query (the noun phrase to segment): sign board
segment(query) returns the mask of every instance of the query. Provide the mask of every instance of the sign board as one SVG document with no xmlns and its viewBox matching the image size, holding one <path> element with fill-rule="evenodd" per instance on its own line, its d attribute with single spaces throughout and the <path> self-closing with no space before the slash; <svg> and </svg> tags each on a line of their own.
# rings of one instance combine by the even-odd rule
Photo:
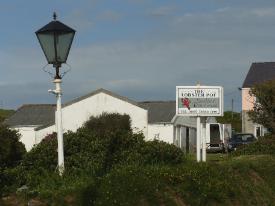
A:
<svg viewBox="0 0 275 206">
<path fill-rule="evenodd" d="M 185 116 L 223 116 L 223 88 L 218 86 L 176 86 L 176 115 Z"/>
</svg>

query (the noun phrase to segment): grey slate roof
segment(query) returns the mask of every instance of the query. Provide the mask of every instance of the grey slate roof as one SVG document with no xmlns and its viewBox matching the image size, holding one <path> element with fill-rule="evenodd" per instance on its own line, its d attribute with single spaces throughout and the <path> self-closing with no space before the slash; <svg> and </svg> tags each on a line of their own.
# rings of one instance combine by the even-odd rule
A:
<svg viewBox="0 0 275 206">
<path fill-rule="evenodd" d="M 4 123 L 12 127 L 13 126 L 22 126 L 39 125 L 43 125 L 54 124 L 55 120 L 55 110 L 56 106 L 52 104 L 28 104 L 20 107 L 11 117 L 4 121 L 6 122 Z"/>
<path fill-rule="evenodd" d="M 176 102 L 174 101 L 148 101 L 146 102 L 140 102 L 139 104 L 144 108 L 148 110 L 148 123 L 170 123 L 174 116 L 176 112 Z"/>
<path fill-rule="evenodd" d="M 249 88 L 256 84 L 265 82 L 266 81 L 275 79 L 275 62 L 264 62 L 262 63 L 252 63 L 252 64 L 246 77 L 243 83 L 242 89 L 243 88 Z"/>
</svg>

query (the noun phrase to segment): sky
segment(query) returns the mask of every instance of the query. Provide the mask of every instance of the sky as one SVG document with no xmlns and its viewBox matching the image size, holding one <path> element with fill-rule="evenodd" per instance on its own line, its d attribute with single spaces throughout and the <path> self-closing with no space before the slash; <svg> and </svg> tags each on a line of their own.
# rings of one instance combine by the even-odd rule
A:
<svg viewBox="0 0 275 206">
<path fill-rule="evenodd" d="M 37 30 L 51 21 L 53 12 L 57 12 L 58 20 L 73 28 L 77 31 L 66 65 L 62 65 L 63 73 L 69 70 L 63 78 L 63 103 L 91 92 L 99 88 L 104 88 L 136 101 L 159 100 L 175 100 L 176 92 L 176 86 L 190 86 L 198 84 L 212 86 L 224 86 L 225 110 L 231 110 L 231 103 L 234 98 L 234 110 L 238 112 L 241 108 L 241 95 L 238 89 L 242 84 L 251 64 L 255 62 L 264 62 L 275 61 L 275 0 L 269 0 L 100 0 L 56 0 L 52 1 L 32 0 L 10 0 L 0 2 L 0 22 L 2 26 L 0 40 L 0 108 L 10 108 L 15 109 L 25 104 L 55 103 L 55 97 L 48 93 L 48 89 L 53 89 L 52 77 L 46 71 L 53 72 L 52 66 L 48 64 L 35 35 Z"/>
</svg>

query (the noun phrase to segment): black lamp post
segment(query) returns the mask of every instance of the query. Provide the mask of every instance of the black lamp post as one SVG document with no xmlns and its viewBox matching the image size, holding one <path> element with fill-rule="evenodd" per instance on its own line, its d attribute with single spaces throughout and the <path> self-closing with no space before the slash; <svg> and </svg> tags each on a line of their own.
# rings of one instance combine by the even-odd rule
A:
<svg viewBox="0 0 275 206">
<path fill-rule="evenodd" d="M 56 17 L 56 13 L 54 13 L 53 16 L 54 21 L 52 21 L 37 31 L 35 32 L 44 53 L 49 64 L 53 64 L 53 65 L 56 69 L 56 74 L 55 79 L 61 79 L 59 72 L 59 68 L 60 68 L 62 63 L 66 63 L 66 62 L 71 46 L 75 34 L 75 30 L 56 20 L 57 16 Z"/>
<path fill-rule="evenodd" d="M 75 30 L 56 20 L 56 13 L 53 13 L 53 19 L 55 19 L 37 31 L 35 32 L 44 53 L 49 64 L 52 64 L 55 69 L 55 77 L 53 82 L 55 85 L 55 90 L 49 90 L 49 92 L 55 94 L 57 99 L 56 112 L 56 126 L 58 142 L 58 164 L 59 174 L 62 175 L 65 169 L 64 164 L 64 160 L 63 137 L 62 119 L 61 104 L 61 97 L 62 93 L 61 88 L 61 83 L 60 68 L 62 64 L 66 62 L 71 46 L 75 34 Z"/>
</svg>

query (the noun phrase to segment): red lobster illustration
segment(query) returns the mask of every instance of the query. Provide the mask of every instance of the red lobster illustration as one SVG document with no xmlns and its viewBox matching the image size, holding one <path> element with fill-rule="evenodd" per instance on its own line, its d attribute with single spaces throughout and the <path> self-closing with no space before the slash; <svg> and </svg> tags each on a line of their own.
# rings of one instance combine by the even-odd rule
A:
<svg viewBox="0 0 275 206">
<path fill-rule="evenodd" d="M 190 109 L 190 100 L 188 98 L 184 98 L 180 100 L 182 100 L 182 105 L 188 108 L 189 111 Z"/>
</svg>

